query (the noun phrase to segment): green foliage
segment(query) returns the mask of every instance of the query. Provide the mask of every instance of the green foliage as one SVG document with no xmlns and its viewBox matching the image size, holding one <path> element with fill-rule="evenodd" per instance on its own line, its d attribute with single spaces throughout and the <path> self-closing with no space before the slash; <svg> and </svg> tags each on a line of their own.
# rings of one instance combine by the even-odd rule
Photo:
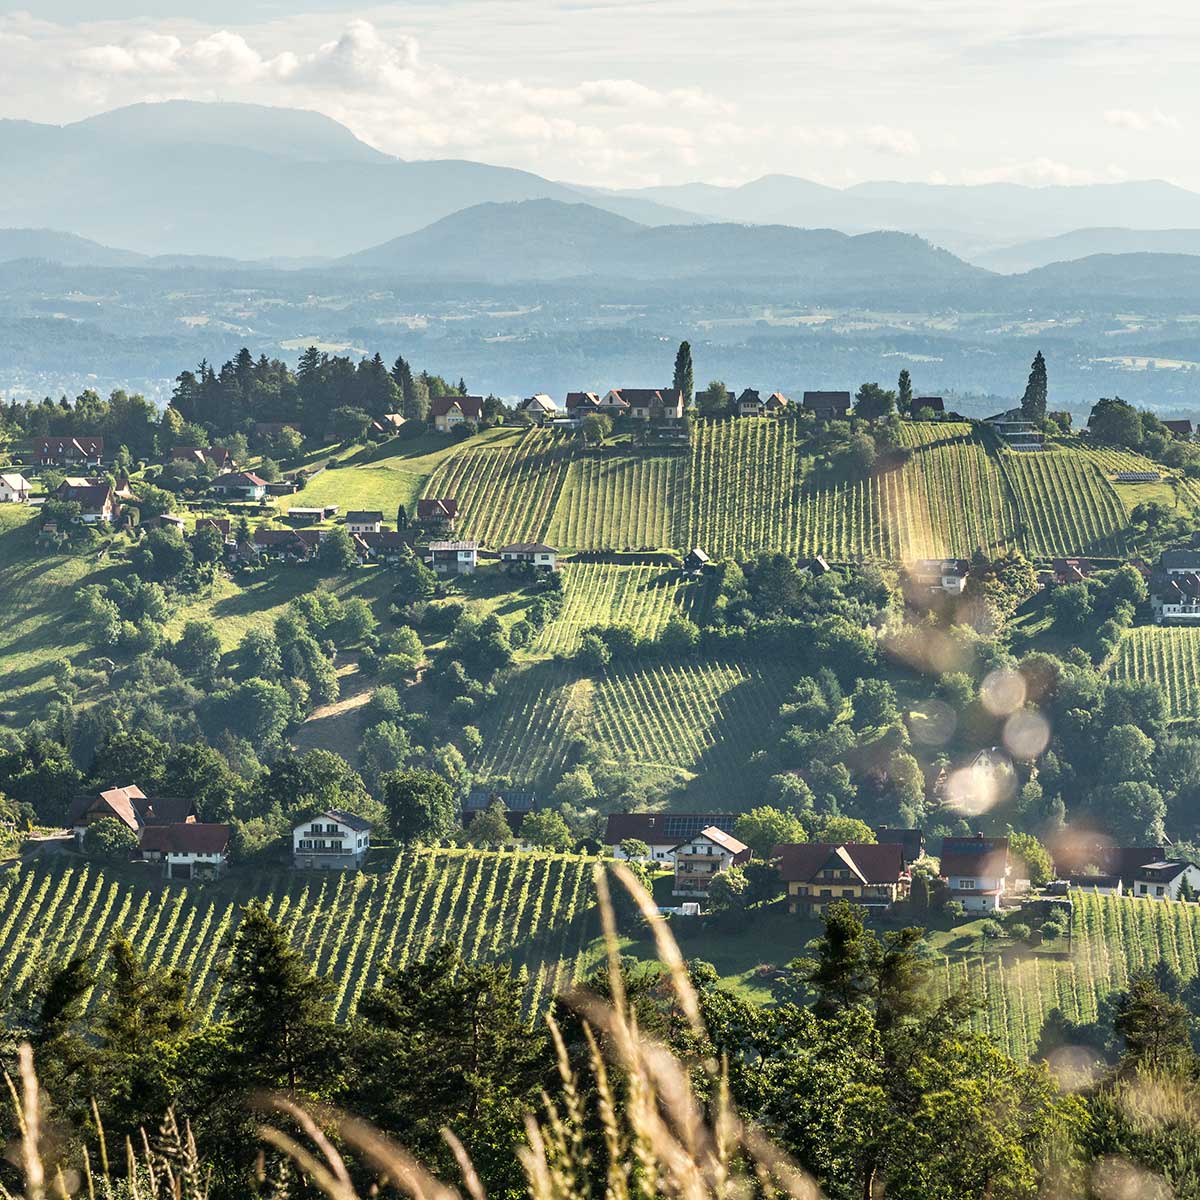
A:
<svg viewBox="0 0 1200 1200">
<path fill-rule="evenodd" d="M 732 831 L 736 837 L 750 847 L 757 857 L 766 859 L 774 846 L 789 843 L 803 842 L 808 840 L 803 822 L 791 812 L 768 806 L 759 806 L 739 816 Z"/>
<path fill-rule="evenodd" d="M 397 840 L 406 843 L 432 842 L 446 837 L 456 824 L 456 807 L 453 789 L 441 776 L 429 770 L 404 770 L 385 773 L 380 782 L 383 803 L 387 810 L 391 829 Z"/>
<path fill-rule="evenodd" d="M 1040 349 L 1035 355 L 1021 403 L 1022 412 L 1030 420 L 1039 421 L 1045 417 L 1048 398 L 1048 386 L 1046 364 Z"/>
<path fill-rule="evenodd" d="M 123 822 L 113 817 L 104 817 L 88 825 L 83 837 L 83 850 L 86 855 L 103 861 L 114 862 L 126 862 L 138 848 L 138 836 Z"/>
</svg>

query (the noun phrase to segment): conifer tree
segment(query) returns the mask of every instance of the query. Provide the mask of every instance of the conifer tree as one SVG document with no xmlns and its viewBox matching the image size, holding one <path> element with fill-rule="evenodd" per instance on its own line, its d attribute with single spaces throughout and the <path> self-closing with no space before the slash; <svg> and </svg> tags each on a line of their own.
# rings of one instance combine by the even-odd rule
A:
<svg viewBox="0 0 1200 1200">
<path fill-rule="evenodd" d="M 907 369 L 902 369 L 899 376 L 897 394 L 897 407 L 900 414 L 906 416 L 910 414 L 912 406 L 913 394 L 910 374 Z"/>
<path fill-rule="evenodd" d="M 693 400 L 694 392 L 694 374 L 691 350 L 689 342 L 684 341 L 680 344 L 675 361 L 673 383 L 675 389 L 682 392 L 685 406 L 690 406 Z"/>
<path fill-rule="evenodd" d="M 1046 364 L 1042 353 L 1039 349 L 1033 361 L 1026 388 L 1022 399 L 1021 406 L 1024 415 L 1031 420 L 1041 420 L 1045 415 L 1047 406 L 1048 386 Z"/>
</svg>

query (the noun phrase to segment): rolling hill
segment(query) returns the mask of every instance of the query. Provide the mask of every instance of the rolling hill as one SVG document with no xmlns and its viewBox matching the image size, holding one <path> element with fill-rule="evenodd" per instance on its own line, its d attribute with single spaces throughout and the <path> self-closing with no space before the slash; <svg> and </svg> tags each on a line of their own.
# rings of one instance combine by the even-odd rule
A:
<svg viewBox="0 0 1200 1200">
<path fill-rule="evenodd" d="M 1200 255 L 1200 229 L 1164 229 L 1091 228 L 1075 230 L 1053 237 L 1017 244 L 973 257 L 974 263 L 987 269 L 1008 274 L 1026 272 L 1054 263 L 1078 260 L 1099 254 L 1118 255 L 1146 253 Z"/>
</svg>

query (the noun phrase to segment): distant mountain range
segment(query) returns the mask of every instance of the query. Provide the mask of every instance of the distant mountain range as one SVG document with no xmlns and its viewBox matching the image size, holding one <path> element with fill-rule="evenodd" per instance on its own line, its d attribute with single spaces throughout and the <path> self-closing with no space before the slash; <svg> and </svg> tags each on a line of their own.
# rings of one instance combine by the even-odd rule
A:
<svg viewBox="0 0 1200 1200">
<path fill-rule="evenodd" d="M 1168 229 L 1090 228 L 1076 230 L 1053 237 L 1026 242 L 977 255 L 971 259 L 977 265 L 1003 273 L 1020 273 L 1054 263 L 1073 261 L 1094 255 L 1139 254 L 1200 255 L 1200 229 Z"/>
<path fill-rule="evenodd" d="M 0 121 L 0 158 L 6 168 L 0 196 L 0 228 L 68 230 L 81 237 L 146 255 L 307 263 L 344 256 L 423 230 L 445 217 L 476 205 L 540 199 L 587 204 L 647 227 L 747 223 L 856 234 L 887 230 L 917 235 L 981 266 L 1010 272 L 1045 265 L 1064 252 L 1076 257 L 1098 252 L 1190 252 L 1195 242 L 1138 242 L 1135 230 L 1200 238 L 1200 195 L 1159 180 L 1048 188 L 995 184 L 971 186 L 873 182 L 840 189 L 785 175 L 770 175 L 734 188 L 695 183 L 616 191 L 552 181 L 529 172 L 460 160 L 408 162 L 381 153 L 320 113 L 241 104 L 172 101 L 120 109 L 62 127 L 19 121 Z M 1080 239 L 1078 246 L 1039 244 L 1068 234 Z M 561 246 L 543 256 L 548 263 L 566 253 Z"/>
</svg>

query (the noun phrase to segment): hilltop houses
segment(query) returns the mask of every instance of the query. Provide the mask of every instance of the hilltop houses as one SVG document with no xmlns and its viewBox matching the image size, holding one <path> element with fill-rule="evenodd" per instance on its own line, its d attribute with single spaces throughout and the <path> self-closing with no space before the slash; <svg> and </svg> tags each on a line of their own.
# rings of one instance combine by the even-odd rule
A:
<svg viewBox="0 0 1200 1200">
<path fill-rule="evenodd" d="M 513 564 L 529 564 L 536 570 L 557 570 L 557 548 L 541 543 L 526 543 L 515 543 L 500 547 L 499 551 L 501 562 Z"/>
<path fill-rule="evenodd" d="M 454 396 L 433 397 L 430 406 L 429 417 L 437 431 L 445 433 L 451 432 L 465 422 L 479 423 L 482 418 L 484 398 L 480 396 Z"/>
<path fill-rule="evenodd" d="M 213 879 L 222 875 L 227 867 L 233 827 L 227 824 L 190 822 L 188 823 L 146 827 L 140 838 L 140 853 L 144 861 L 164 863 L 164 878 L 179 880 Z"/>
<path fill-rule="evenodd" d="M 84 525 L 114 524 L 120 515 L 121 507 L 116 492 L 107 482 L 86 480 L 65 480 L 55 494 L 59 501 L 78 503 L 80 510 L 77 520 Z"/>
<path fill-rule="evenodd" d="M 542 425 L 561 416 L 562 412 L 550 396 L 543 393 L 539 393 L 525 399 L 517 405 L 517 411 L 525 414 L 538 424 Z"/>
<path fill-rule="evenodd" d="M 209 491 L 218 496 L 249 501 L 261 501 L 266 497 L 268 485 L 266 481 L 253 472 L 235 471 L 218 476 L 209 485 Z"/>
<path fill-rule="evenodd" d="M 173 447 L 168 457 L 169 463 L 188 463 L 201 468 L 211 467 L 216 469 L 218 473 L 227 473 L 235 470 L 237 465 L 228 449 L 221 447 L 202 448 L 198 447 Z"/>
<path fill-rule="evenodd" d="M 384 517 L 381 511 L 356 511 L 348 511 L 345 518 L 346 529 L 352 534 L 373 533 L 381 533 Z"/>
<path fill-rule="evenodd" d="M 1043 435 L 1035 423 L 1026 416 L 1020 407 L 987 417 L 984 424 L 993 429 L 1008 448 L 1020 452 L 1036 452 L 1043 450 Z"/>
<path fill-rule="evenodd" d="M 912 399 L 910 411 L 913 417 L 918 417 L 923 411 L 930 416 L 943 416 L 946 412 L 943 396 L 922 396 Z"/>
<path fill-rule="evenodd" d="M 643 842 L 649 849 L 648 861 L 662 863 L 670 861 L 674 849 L 686 840 L 699 834 L 707 827 L 732 828 L 738 816 L 733 813 L 644 813 L 618 813 L 608 815 L 604 843 L 615 858 L 626 858 L 621 843 L 633 841 Z"/>
<path fill-rule="evenodd" d="M 961 595 L 965 589 L 970 567 L 969 561 L 963 559 L 920 559 L 909 565 L 908 574 L 910 582 L 918 588 L 931 593 L 943 593 L 951 595 Z"/>
<path fill-rule="evenodd" d="M 41 437 L 34 439 L 32 446 L 32 455 L 37 465 L 57 467 L 100 466 L 104 451 L 104 437 L 79 436 Z"/>
<path fill-rule="evenodd" d="M 849 391 L 805 391 L 802 400 L 802 409 L 812 413 L 820 421 L 826 422 L 847 419 L 850 413 L 851 397 Z"/>
<path fill-rule="evenodd" d="M 831 902 L 844 899 L 873 911 L 886 911 L 908 896 L 911 880 L 903 844 L 893 843 L 793 843 L 776 846 L 769 857 L 776 861 L 787 891 L 789 911 L 809 916 L 820 915 Z"/>
</svg>

